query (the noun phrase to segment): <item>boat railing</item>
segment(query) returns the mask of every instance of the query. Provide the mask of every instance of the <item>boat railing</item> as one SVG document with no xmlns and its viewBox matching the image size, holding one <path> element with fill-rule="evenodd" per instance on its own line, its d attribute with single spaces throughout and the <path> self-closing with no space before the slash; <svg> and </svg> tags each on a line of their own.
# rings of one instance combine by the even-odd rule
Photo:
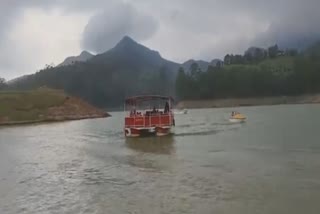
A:
<svg viewBox="0 0 320 214">
<path fill-rule="evenodd" d="M 146 117 L 159 116 L 163 116 L 168 115 L 172 112 L 168 112 L 160 111 L 156 112 L 146 111 L 145 113 L 139 112 L 134 113 L 130 112 L 129 117 Z"/>
<path fill-rule="evenodd" d="M 164 114 L 157 114 L 146 116 L 148 115 L 131 115 L 125 118 L 127 119 L 132 118 L 133 120 L 133 124 L 126 124 L 125 122 L 125 127 L 139 128 L 140 127 L 152 127 L 165 125 L 169 125 L 169 126 L 173 125 L 171 112 Z M 170 118 L 166 120 L 169 122 L 164 122 L 163 116 L 167 116 Z M 137 119 L 143 119 L 143 122 L 138 124 L 135 123 L 137 123 Z M 154 118 L 158 118 L 158 121 L 154 122 Z M 146 122 L 148 119 L 148 125 Z"/>
</svg>

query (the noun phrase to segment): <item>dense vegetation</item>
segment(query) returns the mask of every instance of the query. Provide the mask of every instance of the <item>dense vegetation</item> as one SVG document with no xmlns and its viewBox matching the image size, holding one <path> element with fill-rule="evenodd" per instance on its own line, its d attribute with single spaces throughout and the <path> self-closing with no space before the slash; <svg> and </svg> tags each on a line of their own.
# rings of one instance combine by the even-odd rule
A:
<svg viewBox="0 0 320 214">
<path fill-rule="evenodd" d="M 97 106 L 122 106 L 124 98 L 127 96 L 144 93 L 171 93 L 167 90 L 173 91 L 173 80 L 169 82 L 166 69 L 164 68 L 151 72 L 147 72 L 123 67 L 123 69 L 119 68 L 113 70 L 112 66 L 102 64 L 84 63 L 77 63 L 76 65 L 43 69 L 34 75 L 28 76 L 24 80 L 14 84 L 12 87 L 16 90 L 23 90 L 32 89 L 44 86 L 57 89 L 63 89 L 69 94 L 80 97 Z"/>
<path fill-rule="evenodd" d="M 32 123 L 36 122 L 55 121 L 74 120 L 90 118 L 105 117 L 109 116 L 107 113 L 88 104 L 80 99 L 66 95 L 63 91 L 44 88 L 40 88 L 40 89 L 28 91 L 0 91 L 0 125 L 11 124 Z"/>
<path fill-rule="evenodd" d="M 313 93 L 320 92 L 320 43 L 317 44 L 298 54 L 297 50 L 292 50 L 280 51 L 276 45 L 271 47 L 267 50 L 259 48 L 251 48 L 246 51 L 244 55 L 227 55 L 224 59 L 224 66 L 213 67 L 209 67 L 207 71 L 201 71 L 196 64 L 192 64 L 189 73 L 180 68 L 176 81 L 176 91 L 178 96 L 182 99 L 208 99 L 215 98 L 238 97 L 278 96 L 279 95 L 294 95 L 306 93 Z"/>
</svg>

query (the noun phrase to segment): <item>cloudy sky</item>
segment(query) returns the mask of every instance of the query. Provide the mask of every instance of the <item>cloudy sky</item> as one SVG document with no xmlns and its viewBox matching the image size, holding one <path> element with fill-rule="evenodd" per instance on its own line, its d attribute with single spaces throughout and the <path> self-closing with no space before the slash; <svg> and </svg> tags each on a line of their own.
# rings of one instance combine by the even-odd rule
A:
<svg viewBox="0 0 320 214">
<path fill-rule="evenodd" d="M 210 60 L 214 58 L 221 58 L 227 53 L 242 53 L 248 46 L 260 46 L 264 47 L 276 43 L 284 47 L 301 47 L 312 41 L 320 39 L 320 25 L 319 0 L 194 0 L 73 0 L 0 0 L 0 77 L 11 79 L 26 74 L 32 73 L 50 63 L 58 64 L 68 56 L 77 55 L 83 50 L 87 50 L 93 53 L 101 53 L 114 46 L 123 36 L 128 35 L 137 41 L 151 48 L 159 51 L 164 58 L 178 62 L 182 62 L 192 58 Z"/>
</svg>

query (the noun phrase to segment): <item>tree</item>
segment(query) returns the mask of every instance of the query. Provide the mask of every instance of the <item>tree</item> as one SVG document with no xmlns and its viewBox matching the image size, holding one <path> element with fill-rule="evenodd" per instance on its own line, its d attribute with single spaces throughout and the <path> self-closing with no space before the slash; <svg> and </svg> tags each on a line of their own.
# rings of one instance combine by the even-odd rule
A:
<svg viewBox="0 0 320 214">
<path fill-rule="evenodd" d="M 298 50 L 293 48 L 291 49 L 286 49 L 285 54 L 287 56 L 297 56 L 298 54 Z"/>
<path fill-rule="evenodd" d="M 181 99 L 187 98 L 188 91 L 187 88 L 187 78 L 184 70 L 181 66 L 178 71 L 177 77 L 176 80 L 176 92 L 178 96 L 178 97 L 183 98 Z"/>
<path fill-rule="evenodd" d="M 247 60 L 245 61 L 252 62 L 257 62 L 263 60 L 265 57 L 265 50 L 263 48 L 255 47 L 250 47 L 249 49 L 245 51 L 244 58 Z"/>
<path fill-rule="evenodd" d="M 231 54 L 230 57 L 230 64 L 235 64 L 235 58 L 233 54 Z"/>
<path fill-rule="evenodd" d="M 261 48 L 256 48 L 255 51 L 254 55 L 255 53 L 255 59 L 256 61 L 260 61 L 264 59 L 265 55 L 265 50 Z"/>
<path fill-rule="evenodd" d="M 0 90 L 5 88 L 6 87 L 6 83 L 5 79 L 0 77 Z"/>
<path fill-rule="evenodd" d="M 197 73 L 199 68 L 198 64 L 194 62 L 194 64 L 193 62 L 190 66 L 190 73 L 192 77 L 195 77 Z"/>
<path fill-rule="evenodd" d="M 167 68 L 164 66 L 162 66 L 159 70 L 159 79 L 156 79 L 157 83 L 160 84 L 159 87 L 159 91 L 158 93 L 168 94 L 170 90 L 169 89 L 170 85 L 169 87 L 169 79 L 167 73 Z"/>
<path fill-rule="evenodd" d="M 199 78 L 200 74 L 202 73 L 201 69 L 198 64 L 194 62 L 194 64 L 193 62 L 190 66 L 190 72 L 191 78 L 195 80 Z"/>
<path fill-rule="evenodd" d="M 277 56 L 279 49 L 277 45 L 278 44 L 275 45 L 268 48 L 269 57 L 272 58 L 278 57 Z"/>
<path fill-rule="evenodd" d="M 218 61 L 216 64 L 217 69 L 218 68 L 221 68 L 223 66 L 223 62 L 222 61 Z"/>
<path fill-rule="evenodd" d="M 230 65 L 231 63 L 231 58 L 229 54 L 227 54 L 224 58 L 224 64 L 226 65 Z"/>
<path fill-rule="evenodd" d="M 244 63 L 244 59 L 242 55 L 235 55 L 234 58 L 233 62 L 234 60 L 234 64 L 243 64 Z"/>
</svg>

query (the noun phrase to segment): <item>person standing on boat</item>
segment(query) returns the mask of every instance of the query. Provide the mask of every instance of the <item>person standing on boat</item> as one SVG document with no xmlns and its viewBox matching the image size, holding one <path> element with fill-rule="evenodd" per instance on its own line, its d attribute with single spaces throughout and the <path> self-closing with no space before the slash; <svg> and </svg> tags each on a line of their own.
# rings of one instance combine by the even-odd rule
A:
<svg viewBox="0 0 320 214">
<path fill-rule="evenodd" d="M 165 104 L 164 113 L 168 113 L 169 111 L 169 105 L 167 101 Z"/>
<path fill-rule="evenodd" d="M 152 112 L 152 114 L 155 114 L 157 111 L 156 107 L 154 105 Z"/>
</svg>

